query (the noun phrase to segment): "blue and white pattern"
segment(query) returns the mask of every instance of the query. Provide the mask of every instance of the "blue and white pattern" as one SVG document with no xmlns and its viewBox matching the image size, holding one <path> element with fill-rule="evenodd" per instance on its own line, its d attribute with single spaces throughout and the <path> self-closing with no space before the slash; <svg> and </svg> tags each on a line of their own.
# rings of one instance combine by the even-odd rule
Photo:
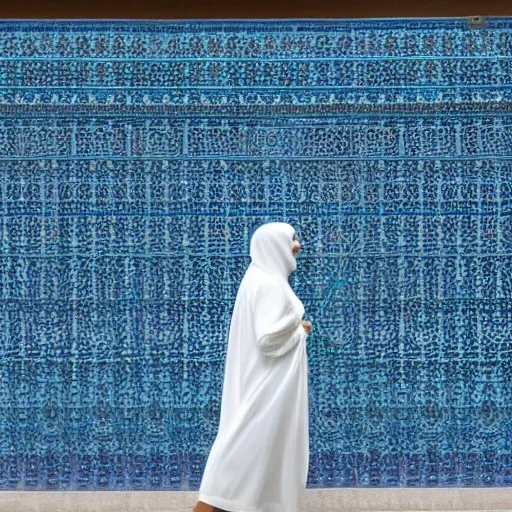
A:
<svg viewBox="0 0 512 512">
<path fill-rule="evenodd" d="M 0 193 L 0 489 L 197 489 L 218 424 L 228 327 L 236 291 L 247 266 L 250 235 L 261 222 L 280 220 L 296 226 L 302 246 L 292 284 L 315 328 L 309 338 L 311 451 L 308 487 L 512 486 L 512 18 L 490 18 L 476 27 L 465 19 L 217 21 L 4 21 L 0 23 Z"/>
</svg>

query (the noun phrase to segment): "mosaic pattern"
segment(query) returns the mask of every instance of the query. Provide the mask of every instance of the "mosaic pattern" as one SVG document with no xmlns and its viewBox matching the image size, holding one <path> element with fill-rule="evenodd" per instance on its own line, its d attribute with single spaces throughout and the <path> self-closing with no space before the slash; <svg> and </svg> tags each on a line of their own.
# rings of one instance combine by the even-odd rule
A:
<svg viewBox="0 0 512 512">
<path fill-rule="evenodd" d="M 218 424 L 228 327 L 237 287 L 249 262 L 248 245 L 253 230 L 264 221 L 283 220 L 296 226 L 303 246 L 292 282 L 315 328 L 309 338 L 311 455 L 308 487 L 379 486 L 512 486 L 512 18 L 488 18 L 483 26 L 471 26 L 467 20 L 116 22 L 0 22 L 0 405 L 0 489 L 197 489 Z"/>
</svg>

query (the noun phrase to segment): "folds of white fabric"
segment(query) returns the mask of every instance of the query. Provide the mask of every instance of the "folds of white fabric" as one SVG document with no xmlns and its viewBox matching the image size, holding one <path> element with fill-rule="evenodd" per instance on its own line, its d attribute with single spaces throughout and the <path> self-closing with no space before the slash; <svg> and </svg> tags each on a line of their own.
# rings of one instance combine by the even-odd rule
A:
<svg viewBox="0 0 512 512">
<path fill-rule="evenodd" d="M 304 313 L 303 305 L 293 292 L 286 280 L 274 275 L 252 263 L 240 285 L 234 307 L 230 328 L 223 387 L 221 414 L 219 428 L 204 471 L 198 499 L 232 512 L 298 512 L 298 500 L 305 488 L 309 459 L 308 406 L 308 371 L 306 345 L 307 334 L 300 322 Z"/>
</svg>

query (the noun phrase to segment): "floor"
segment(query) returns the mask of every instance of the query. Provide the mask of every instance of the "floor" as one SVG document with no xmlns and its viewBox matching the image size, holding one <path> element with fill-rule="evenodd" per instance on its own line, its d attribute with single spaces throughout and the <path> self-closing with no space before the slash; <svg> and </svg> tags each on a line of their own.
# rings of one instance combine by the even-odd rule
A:
<svg viewBox="0 0 512 512">
<path fill-rule="evenodd" d="M 512 488 L 442 488 L 430 489 L 390 488 L 375 489 L 346 488 L 342 489 L 307 489 L 301 512 L 421 512 L 425 511 L 450 512 L 474 512 L 489 511 L 512 512 Z M 157 491 L 68 491 L 61 492 L 44 491 L 0 491 L 0 512 L 191 512 L 197 498 L 197 492 Z"/>
</svg>

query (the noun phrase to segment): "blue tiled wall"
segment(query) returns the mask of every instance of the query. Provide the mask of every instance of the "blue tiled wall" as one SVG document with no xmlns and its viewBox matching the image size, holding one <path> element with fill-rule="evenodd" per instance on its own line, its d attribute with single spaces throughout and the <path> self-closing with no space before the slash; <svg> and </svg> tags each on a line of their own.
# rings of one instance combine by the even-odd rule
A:
<svg viewBox="0 0 512 512">
<path fill-rule="evenodd" d="M 311 450 L 308 487 L 379 486 L 512 486 L 512 18 L 494 18 L 472 27 L 466 19 L 131 22 L 0 22 L 0 488 L 5 489 L 197 489 L 218 424 L 228 327 L 237 287 L 249 262 L 248 245 L 253 230 L 264 221 L 280 220 L 295 225 L 303 246 L 292 282 L 315 329 L 309 338 Z"/>
</svg>

